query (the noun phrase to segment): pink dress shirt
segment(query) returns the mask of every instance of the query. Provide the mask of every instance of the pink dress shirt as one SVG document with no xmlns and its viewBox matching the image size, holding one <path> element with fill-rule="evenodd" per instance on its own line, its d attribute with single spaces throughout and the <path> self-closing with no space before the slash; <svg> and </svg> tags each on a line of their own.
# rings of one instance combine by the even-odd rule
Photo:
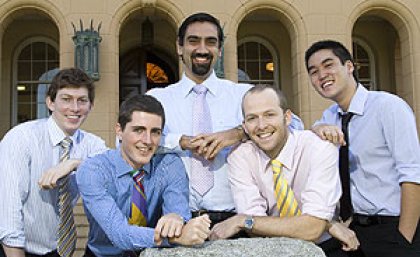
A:
<svg viewBox="0 0 420 257">
<path fill-rule="evenodd" d="M 338 169 L 338 151 L 336 146 L 320 139 L 310 131 L 294 131 L 289 133 L 286 144 L 276 159 L 283 163 L 283 173 L 294 193 L 302 213 L 329 221 L 333 218 L 341 193 L 341 188 Z M 258 216 L 278 216 L 274 191 L 273 174 L 269 157 L 252 142 L 249 141 L 238 146 L 228 157 L 228 163 L 230 168 L 229 177 L 237 213 Z"/>
</svg>

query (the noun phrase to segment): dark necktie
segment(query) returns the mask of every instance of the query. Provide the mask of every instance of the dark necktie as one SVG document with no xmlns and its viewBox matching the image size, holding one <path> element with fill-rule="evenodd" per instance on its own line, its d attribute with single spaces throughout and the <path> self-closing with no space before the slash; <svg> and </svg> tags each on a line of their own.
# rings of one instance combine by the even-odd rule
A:
<svg viewBox="0 0 420 257">
<path fill-rule="evenodd" d="M 342 123 L 342 130 L 344 134 L 344 138 L 346 142 L 346 146 L 341 146 L 339 152 L 339 170 L 342 188 L 342 195 L 340 199 L 340 216 L 344 222 L 351 216 L 353 212 L 353 208 L 351 200 L 350 185 L 350 180 L 349 157 L 349 146 L 348 125 L 350 120 L 355 113 L 347 113 L 341 115 Z"/>
</svg>

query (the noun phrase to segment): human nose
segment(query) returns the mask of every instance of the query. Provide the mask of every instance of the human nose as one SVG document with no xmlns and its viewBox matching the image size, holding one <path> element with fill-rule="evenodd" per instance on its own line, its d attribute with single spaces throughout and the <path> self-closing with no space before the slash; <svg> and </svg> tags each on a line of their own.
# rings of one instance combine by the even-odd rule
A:
<svg viewBox="0 0 420 257">
<path fill-rule="evenodd" d="M 322 68 L 320 69 L 319 70 L 319 74 L 318 72 L 319 76 L 319 79 L 322 80 L 326 78 L 326 76 L 327 78 L 329 74 L 327 70 Z"/>
<path fill-rule="evenodd" d="M 259 117 L 257 123 L 257 125 L 259 129 L 263 129 L 266 125 L 266 123 L 263 117 Z"/>
<path fill-rule="evenodd" d="M 201 40 L 196 50 L 196 51 L 200 53 L 204 53 L 208 52 L 207 46 L 205 42 L 205 40 Z"/>
<path fill-rule="evenodd" d="M 71 110 L 76 112 L 80 110 L 80 106 L 78 101 L 77 100 L 76 98 L 75 100 L 74 100 L 70 102 L 70 106 Z"/>
<path fill-rule="evenodd" d="M 141 138 L 140 138 L 143 143 L 146 144 L 151 144 L 151 133 L 146 131 L 145 131 L 141 134 Z"/>
</svg>

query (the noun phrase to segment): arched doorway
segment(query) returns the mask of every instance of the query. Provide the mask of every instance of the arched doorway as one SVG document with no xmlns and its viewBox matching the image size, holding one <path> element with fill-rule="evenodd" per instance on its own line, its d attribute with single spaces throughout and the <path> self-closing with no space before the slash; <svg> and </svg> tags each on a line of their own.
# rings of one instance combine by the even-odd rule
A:
<svg viewBox="0 0 420 257">
<path fill-rule="evenodd" d="M 160 87 L 164 87 L 177 81 L 178 80 L 177 71 L 175 71 L 167 61 L 170 57 L 164 53 L 156 49 L 147 49 L 140 47 L 130 51 L 120 58 L 120 102 L 124 100 L 126 96 L 133 92 L 143 94 L 151 88 Z"/>
</svg>

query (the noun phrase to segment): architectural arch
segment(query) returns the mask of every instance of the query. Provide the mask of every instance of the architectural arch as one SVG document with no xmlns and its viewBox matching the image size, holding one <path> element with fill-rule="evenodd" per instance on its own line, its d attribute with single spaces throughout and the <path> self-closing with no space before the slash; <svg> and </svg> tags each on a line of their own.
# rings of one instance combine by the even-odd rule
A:
<svg viewBox="0 0 420 257">
<path fill-rule="evenodd" d="M 358 71 L 359 79 L 360 83 L 364 84 L 370 90 L 377 90 L 376 73 L 376 55 L 373 50 L 369 43 L 367 43 L 364 39 L 357 37 L 353 37 L 353 57 L 357 67 Z M 360 46 L 364 56 L 361 58 L 366 59 L 363 61 L 358 61 L 359 57 L 354 49 L 355 43 L 359 48 Z M 362 72 L 367 74 L 365 75 L 360 73 Z"/>
<path fill-rule="evenodd" d="M 411 10 L 402 4 L 396 1 L 376 0 L 362 2 L 357 5 L 349 15 L 348 26 L 348 35 L 352 35 L 353 28 L 357 20 L 361 17 L 365 17 L 369 16 L 378 17 L 385 20 L 391 24 L 396 31 L 398 38 L 394 48 L 395 86 L 396 92 L 400 97 L 404 98 L 419 116 L 418 112 L 420 107 L 417 102 L 420 97 L 420 90 L 416 87 L 420 82 L 420 76 L 416 65 L 420 60 L 420 42 L 419 33 L 414 32 L 419 30 L 419 26 L 417 21 Z"/>
<path fill-rule="evenodd" d="M 121 28 L 133 13 L 134 12 L 142 12 L 148 14 L 152 13 L 156 11 L 166 15 L 168 17 L 168 21 L 176 28 L 178 24 L 182 21 L 185 15 L 183 13 L 178 7 L 172 3 L 168 1 L 160 0 L 151 1 L 145 0 L 140 1 L 136 0 L 131 0 L 122 5 L 116 10 L 110 23 L 109 31 L 118 32 L 118 35 L 113 35 L 117 42 L 115 45 L 115 52 L 119 52 L 119 47 L 118 40 L 120 31 L 121 33 Z"/>
<path fill-rule="evenodd" d="M 272 81 L 261 81 L 261 79 L 256 79 L 260 82 L 257 83 L 267 83 L 276 85 L 280 86 L 278 76 L 279 78 L 279 71 L 278 67 L 280 66 L 279 62 L 279 58 L 276 50 L 272 43 L 270 41 L 263 37 L 255 36 L 248 36 L 238 40 L 238 48 L 247 43 L 254 43 L 259 44 L 268 51 L 271 58 L 270 58 L 273 77 Z M 246 74 L 244 70 L 242 70 L 243 74 L 249 80 L 249 76 Z M 238 81 L 241 82 L 240 75 L 238 69 Z M 260 65 L 258 66 L 262 67 L 263 62 L 262 64 L 258 61 Z M 241 54 L 239 52 L 238 54 L 238 59 Z M 238 68 L 239 70 L 240 65 L 239 63 Z"/>
<path fill-rule="evenodd" d="M 309 113 L 310 109 L 308 92 L 310 89 L 307 82 L 307 77 L 302 60 L 304 59 L 302 49 L 305 49 L 307 44 L 305 24 L 302 21 L 302 15 L 294 7 L 287 3 L 282 1 L 270 1 L 265 0 L 261 1 L 247 1 L 234 12 L 226 30 L 225 28 L 227 38 L 225 46 L 225 64 L 227 77 L 233 80 L 237 79 L 237 70 L 238 64 L 236 59 L 237 53 L 236 49 L 238 32 L 242 22 L 252 15 L 266 12 L 274 19 L 284 27 L 287 35 L 289 44 L 287 47 L 288 56 L 283 56 L 277 47 L 277 53 L 280 59 L 280 66 L 289 68 L 286 76 L 290 76 L 288 80 L 284 81 L 284 73 L 280 72 L 282 88 L 286 95 L 294 111 L 301 115 L 305 115 L 304 112 Z M 282 61 L 287 61 L 287 64 L 283 64 Z M 232 45 L 236 46 L 233 49 Z M 234 56 L 236 58 L 229 58 Z"/>
<path fill-rule="evenodd" d="M 182 20 L 183 16 L 179 9 L 173 4 L 166 1 L 129 1 L 128 3 L 117 10 L 117 13 L 111 23 L 115 27 L 111 30 L 119 33 L 115 35 L 116 43 L 116 52 L 119 57 L 118 65 L 119 89 L 119 101 L 121 102 L 127 94 L 133 90 L 142 94 L 152 87 L 163 87 L 178 80 L 179 72 L 179 62 L 175 44 L 177 33 L 177 24 Z M 155 80 L 150 77 L 152 73 L 161 75 Z"/>
<path fill-rule="evenodd" d="M 0 102 L 1 111 L 0 130 L 0 134 L 4 134 L 12 126 L 13 112 L 12 104 L 13 96 L 14 75 L 15 69 L 13 55 L 18 47 L 26 40 L 30 38 L 42 37 L 47 38 L 55 42 L 56 46 L 60 44 L 60 39 L 65 35 L 67 35 L 65 27 L 65 20 L 60 10 L 52 6 L 50 2 L 41 0 L 42 1 L 21 1 L 17 4 L 16 1 L 8 1 L 0 6 L 0 21 L 1 29 L 0 33 L 1 47 L 1 89 L 2 92 Z M 34 19 L 38 22 L 33 22 Z"/>
</svg>

